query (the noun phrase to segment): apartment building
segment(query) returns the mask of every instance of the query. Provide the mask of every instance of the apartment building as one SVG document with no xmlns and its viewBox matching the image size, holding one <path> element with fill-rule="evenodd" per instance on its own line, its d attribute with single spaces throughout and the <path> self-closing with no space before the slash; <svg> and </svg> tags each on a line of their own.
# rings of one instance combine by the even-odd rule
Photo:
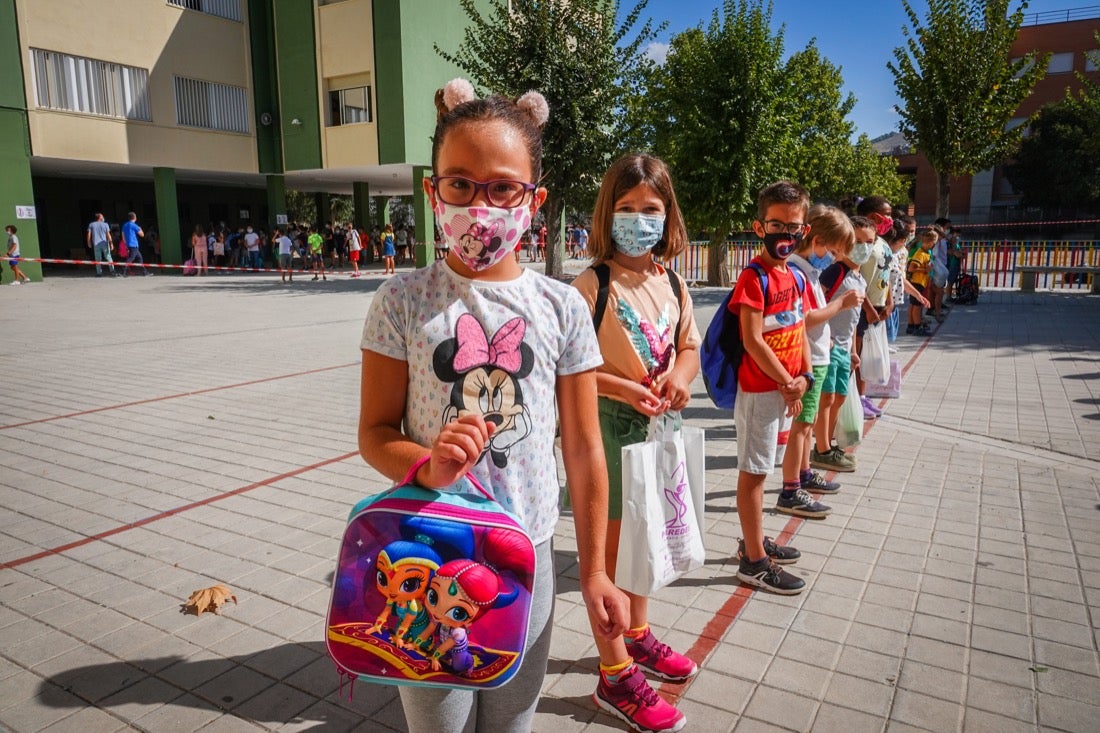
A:
<svg viewBox="0 0 1100 733">
<path fill-rule="evenodd" d="M 1020 58 L 1032 50 L 1051 54 L 1045 75 L 1021 104 L 1009 126 L 1023 125 L 1040 107 L 1063 99 L 1067 89 L 1081 88 L 1074 71 L 1100 83 L 1100 54 L 1094 34 L 1100 29 L 1100 5 L 1027 15 L 1010 52 L 1013 58 Z M 964 223 L 1000 222 L 1012 217 L 1019 198 L 1004 175 L 1004 166 L 1000 165 L 970 177 L 953 178 L 951 182 L 950 208 L 953 220 Z M 917 216 L 928 220 L 936 214 L 936 173 L 922 154 L 908 151 L 908 144 L 888 134 L 877 140 L 881 152 L 894 154 L 897 159 L 899 172 L 912 178 L 911 196 Z"/>
<path fill-rule="evenodd" d="M 96 211 L 117 223 L 133 210 L 145 229 L 157 231 L 164 263 L 184 260 L 187 237 L 196 224 L 269 227 L 286 220 L 286 190 L 354 196 L 357 220 L 367 222 L 370 197 L 412 196 L 419 226 L 430 226 L 430 212 L 418 182 L 430 170 L 430 140 L 435 121 L 433 91 L 460 72 L 438 56 L 432 45 L 455 49 L 468 22 L 458 3 L 429 0 L 0 0 L 0 166 L 0 220 L 18 225 L 25 257 L 65 258 L 84 255 L 84 229 Z M 25 270 L 38 278 L 42 268 L 29 263 Z M 418 232 L 418 241 L 430 241 L 426 232 Z"/>
</svg>

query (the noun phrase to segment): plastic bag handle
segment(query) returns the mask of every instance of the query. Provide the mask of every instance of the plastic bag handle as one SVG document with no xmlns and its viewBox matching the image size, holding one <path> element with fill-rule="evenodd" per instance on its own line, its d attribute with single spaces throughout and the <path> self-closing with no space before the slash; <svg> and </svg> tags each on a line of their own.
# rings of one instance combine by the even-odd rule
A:
<svg viewBox="0 0 1100 733">
<path fill-rule="evenodd" d="M 415 462 L 400 483 L 401 485 L 410 484 L 415 485 L 415 477 L 420 468 L 430 460 L 430 454 L 422 457 Z M 472 474 L 467 473 L 465 477 L 478 491 L 488 499 L 495 502 L 494 498 L 478 481 Z"/>
</svg>

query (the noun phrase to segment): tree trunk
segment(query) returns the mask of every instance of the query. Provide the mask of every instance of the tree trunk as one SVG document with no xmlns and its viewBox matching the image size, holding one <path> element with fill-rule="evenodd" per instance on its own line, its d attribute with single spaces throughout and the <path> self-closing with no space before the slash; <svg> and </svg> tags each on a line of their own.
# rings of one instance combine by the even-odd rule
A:
<svg viewBox="0 0 1100 733">
<path fill-rule="evenodd" d="M 563 274 L 563 268 L 564 250 L 561 239 L 561 219 L 564 203 L 558 196 L 548 195 L 542 209 L 547 229 L 547 243 L 545 255 L 545 268 L 544 273 L 548 276 L 560 279 Z"/>
<path fill-rule="evenodd" d="M 937 191 L 936 218 L 950 218 L 950 174 L 945 171 L 937 170 Z"/>
<path fill-rule="evenodd" d="M 708 248 L 709 249 L 707 281 L 708 285 L 730 287 L 730 279 L 727 265 L 728 254 L 727 234 L 731 228 L 727 225 L 715 229 L 712 234 Z"/>
</svg>

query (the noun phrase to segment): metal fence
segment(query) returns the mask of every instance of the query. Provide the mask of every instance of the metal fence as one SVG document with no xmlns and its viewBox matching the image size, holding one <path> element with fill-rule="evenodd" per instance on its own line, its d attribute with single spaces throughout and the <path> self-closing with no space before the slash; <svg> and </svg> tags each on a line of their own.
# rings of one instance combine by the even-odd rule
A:
<svg viewBox="0 0 1100 733">
<path fill-rule="evenodd" d="M 1100 267 L 1100 242 L 1093 240 L 1030 240 L 1024 241 L 1002 240 L 974 240 L 961 242 L 968 252 L 963 269 L 977 275 L 981 288 L 1019 288 L 1018 266 Z M 708 242 L 692 242 L 683 253 L 671 262 L 671 267 L 690 283 L 706 284 L 710 252 Z M 759 242 L 733 241 L 728 244 L 727 269 L 731 282 L 760 250 Z M 1036 287 L 1042 289 L 1088 290 L 1088 277 L 1049 273 L 1037 275 Z"/>
</svg>

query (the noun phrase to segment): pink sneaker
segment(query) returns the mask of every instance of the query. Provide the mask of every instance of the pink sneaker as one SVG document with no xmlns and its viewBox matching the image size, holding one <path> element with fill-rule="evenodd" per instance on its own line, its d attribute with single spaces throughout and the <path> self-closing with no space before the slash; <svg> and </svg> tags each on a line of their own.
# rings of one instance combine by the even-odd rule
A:
<svg viewBox="0 0 1100 733">
<path fill-rule="evenodd" d="M 616 685 L 609 685 L 601 673 L 593 700 L 598 707 L 621 719 L 636 730 L 645 733 L 662 733 L 666 731 L 680 731 L 686 724 L 686 717 L 673 706 L 658 696 L 648 683 L 639 667 L 635 664 L 631 673 L 622 677 Z"/>
<path fill-rule="evenodd" d="M 663 679 L 676 682 L 683 682 L 694 676 L 698 671 L 697 665 L 687 657 L 674 651 L 668 646 L 657 640 L 648 628 L 644 635 L 633 641 L 628 637 L 625 638 L 627 651 L 633 658 L 637 664 L 649 672 Z"/>
</svg>

